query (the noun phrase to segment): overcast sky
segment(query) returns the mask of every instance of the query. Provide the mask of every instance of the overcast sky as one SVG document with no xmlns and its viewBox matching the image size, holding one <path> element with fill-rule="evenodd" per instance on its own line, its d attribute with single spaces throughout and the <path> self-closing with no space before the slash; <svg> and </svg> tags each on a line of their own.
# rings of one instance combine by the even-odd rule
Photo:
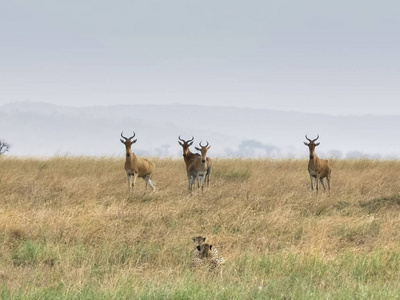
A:
<svg viewBox="0 0 400 300">
<path fill-rule="evenodd" d="M 214 105 L 225 105 L 334 114 L 400 114 L 400 6 L 397 0 L 366 1 L 360 0 L 313 1 L 309 0 L 263 0 L 247 1 L 225 0 L 115 1 L 93 0 L 77 1 L 39 0 L 2 1 L 0 13 L 0 105 L 16 101 L 40 101 L 57 104 L 78 106 L 120 104 L 163 104 L 174 103 Z"/>
</svg>

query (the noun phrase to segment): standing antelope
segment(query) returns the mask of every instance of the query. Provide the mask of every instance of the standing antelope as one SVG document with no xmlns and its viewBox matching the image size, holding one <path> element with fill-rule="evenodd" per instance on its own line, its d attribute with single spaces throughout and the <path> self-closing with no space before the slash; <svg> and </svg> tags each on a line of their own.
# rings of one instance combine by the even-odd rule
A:
<svg viewBox="0 0 400 300">
<path fill-rule="evenodd" d="M 304 142 L 305 145 L 309 147 L 309 151 L 310 153 L 309 158 L 308 171 L 310 175 L 311 184 L 311 188 L 313 191 L 314 187 L 313 178 L 315 178 L 316 186 L 316 190 L 318 194 L 318 181 L 320 181 L 325 191 L 325 186 L 322 178 L 326 178 L 328 186 L 328 190 L 330 194 L 330 184 L 331 168 L 329 164 L 328 160 L 320 159 L 315 153 L 315 147 L 321 143 L 314 143 L 319 138 L 319 134 L 315 140 L 308 139 L 307 135 L 305 136 L 309 143 Z"/>
<path fill-rule="evenodd" d="M 191 189 L 190 182 L 191 174 L 188 172 L 188 168 L 192 161 L 199 158 L 200 154 L 196 153 L 192 153 L 189 148 L 193 143 L 194 138 L 192 135 L 192 139 L 187 141 L 183 140 L 180 136 L 178 137 L 179 141 L 179 145 L 181 145 L 183 149 L 183 153 L 184 161 L 186 165 L 187 174 L 189 186 L 189 190 Z M 206 183 L 208 187 L 209 183 L 209 179 L 211 171 L 212 166 L 212 162 L 210 157 L 206 157 L 207 164 Z"/>
<path fill-rule="evenodd" d="M 154 163 L 153 163 L 148 160 L 144 158 L 139 158 L 132 152 L 131 148 L 132 144 L 136 143 L 137 139 L 131 140 L 136 136 L 134 131 L 132 136 L 128 138 L 124 137 L 122 131 L 120 141 L 125 145 L 126 149 L 126 155 L 125 168 L 127 175 L 128 181 L 128 185 L 131 192 L 134 188 L 137 177 L 140 177 L 144 179 L 146 183 L 146 191 L 149 184 L 154 192 L 155 188 L 153 182 L 152 184 L 151 178 L 155 167 Z"/>
<path fill-rule="evenodd" d="M 203 186 L 207 172 L 208 168 L 208 164 L 206 154 L 207 156 L 207 152 L 210 148 L 208 141 L 206 146 L 202 146 L 200 141 L 199 146 L 202 148 L 195 147 L 196 149 L 197 150 L 201 152 L 201 155 L 191 161 L 187 169 L 187 171 L 189 182 L 189 188 L 191 191 L 195 178 L 199 183 L 200 181 L 199 186 L 203 191 Z M 200 179 L 201 176 L 201 181 Z"/>
</svg>

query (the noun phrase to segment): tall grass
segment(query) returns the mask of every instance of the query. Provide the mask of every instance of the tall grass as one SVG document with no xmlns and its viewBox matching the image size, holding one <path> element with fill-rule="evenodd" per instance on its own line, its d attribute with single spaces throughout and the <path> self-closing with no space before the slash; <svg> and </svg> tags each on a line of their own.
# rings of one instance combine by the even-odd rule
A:
<svg viewBox="0 0 400 300">
<path fill-rule="evenodd" d="M 188 193 L 184 160 L 154 159 L 157 167 L 153 178 L 157 188 L 155 193 L 145 192 L 145 181 L 138 179 L 134 193 L 130 194 L 121 159 L 56 157 L 44 160 L 15 158 L 0 158 L 0 299 L 269 299 L 396 299 L 400 293 L 399 275 L 400 241 L 400 161 L 338 160 L 333 162 L 331 196 L 320 191 L 318 196 L 311 192 L 306 160 L 267 160 L 215 159 L 210 187 L 203 192 Z M 190 268 L 192 245 L 191 236 L 203 234 L 226 259 L 222 274 L 214 274 Z"/>
</svg>

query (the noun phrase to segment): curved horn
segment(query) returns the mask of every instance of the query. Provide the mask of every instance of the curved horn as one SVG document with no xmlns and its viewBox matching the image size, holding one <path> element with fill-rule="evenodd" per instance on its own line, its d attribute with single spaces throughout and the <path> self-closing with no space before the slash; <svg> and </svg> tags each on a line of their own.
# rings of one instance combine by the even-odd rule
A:
<svg viewBox="0 0 400 300">
<path fill-rule="evenodd" d="M 308 138 L 306 134 L 305 137 L 310 143 L 311 141 L 312 140 Z"/>
<path fill-rule="evenodd" d="M 123 132 L 121 132 L 121 137 L 126 140 L 127 140 L 127 138 L 123 136 Z"/>
<path fill-rule="evenodd" d="M 186 141 L 181 138 L 181 136 L 179 136 L 178 139 L 183 142 L 185 143 L 185 142 L 189 143 L 193 141 L 194 139 L 194 138 L 192 135 L 192 139 Z"/>
<path fill-rule="evenodd" d="M 209 145 L 208 140 L 207 142 L 206 140 L 207 144 L 208 145 L 202 146 L 201 142 L 202 144 L 202 141 L 199 143 L 200 147 L 208 147 Z"/>
<path fill-rule="evenodd" d="M 317 138 L 312 141 L 316 142 L 314 141 L 318 140 L 319 136 L 318 134 L 317 137 Z"/>
<path fill-rule="evenodd" d="M 128 138 L 127 138 L 123 136 L 123 132 L 121 132 L 121 137 L 125 139 L 125 140 L 129 139 L 130 141 L 134 136 L 135 138 L 135 133 L 133 130 L 133 136 L 132 136 Z"/>
<path fill-rule="evenodd" d="M 135 132 L 133 130 L 133 136 L 129 137 L 130 140 L 135 137 Z"/>
</svg>

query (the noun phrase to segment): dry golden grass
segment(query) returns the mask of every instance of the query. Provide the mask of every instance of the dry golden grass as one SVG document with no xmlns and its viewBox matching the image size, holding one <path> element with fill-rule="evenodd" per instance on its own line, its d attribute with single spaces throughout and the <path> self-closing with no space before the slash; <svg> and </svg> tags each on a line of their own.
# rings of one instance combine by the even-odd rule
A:
<svg viewBox="0 0 400 300">
<path fill-rule="evenodd" d="M 190 292 L 198 298 L 203 298 L 201 292 L 203 288 L 214 298 L 218 298 L 217 288 L 209 290 L 204 287 L 217 280 L 219 288 L 225 286 L 225 298 L 242 297 L 234 287 L 244 283 L 253 287 L 243 287 L 242 295 L 256 295 L 254 290 L 290 274 L 280 274 L 292 256 L 296 257 L 292 263 L 307 272 L 311 258 L 326 266 L 335 265 L 336 271 L 352 274 L 350 270 L 340 271 L 348 255 L 367 257 L 386 253 L 385 264 L 395 254 L 400 254 L 400 161 L 348 160 L 333 161 L 331 196 L 320 191 L 318 196 L 311 192 L 306 160 L 269 160 L 215 159 L 210 187 L 203 192 L 188 193 L 184 160 L 166 159 L 153 159 L 156 165 L 153 181 L 158 189 L 155 193 L 146 192 L 144 180 L 138 179 L 134 193 L 129 195 L 123 159 L 57 157 L 44 160 L 2 157 L 0 161 L 0 280 L 3 284 L 3 297 L 24 297 L 40 298 L 35 292 L 46 289 L 64 296 L 85 289 L 100 293 L 107 298 L 127 297 L 128 290 L 143 298 L 155 299 L 160 295 L 185 299 L 171 292 L 189 283 L 195 286 Z M 192 242 L 190 238 L 195 235 L 204 235 L 226 259 L 223 274 L 216 279 L 190 269 Z M 323 275 L 314 288 L 329 293 L 341 283 L 328 283 Z M 386 276 L 389 281 L 399 275 L 393 267 Z M 280 260 L 281 266 L 270 267 Z M 262 268 L 269 269 L 269 274 L 263 273 Z M 229 293 L 229 286 L 236 292 Z M 349 285 L 358 283 L 350 280 Z M 270 264 L 265 266 L 267 257 Z"/>
</svg>

